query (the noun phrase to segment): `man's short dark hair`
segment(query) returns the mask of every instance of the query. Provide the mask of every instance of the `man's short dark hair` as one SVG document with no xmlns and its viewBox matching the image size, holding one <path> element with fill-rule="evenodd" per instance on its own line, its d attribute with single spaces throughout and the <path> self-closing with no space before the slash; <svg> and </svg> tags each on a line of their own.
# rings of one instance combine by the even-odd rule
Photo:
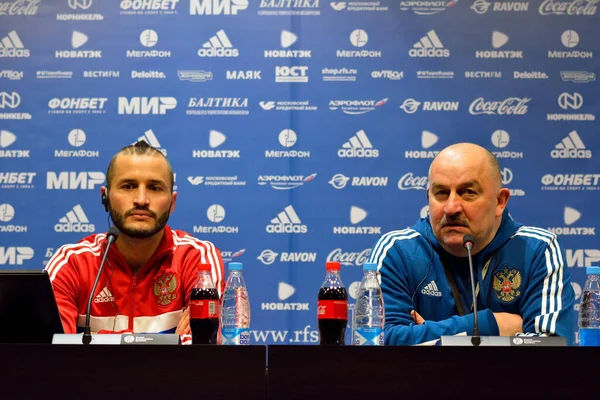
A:
<svg viewBox="0 0 600 400">
<path fill-rule="evenodd" d="M 107 189 L 110 189 L 111 183 L 114 173 L 115 163 L 117 156 L 122 155 L 153 156 L 162 157 L 166 162 L 168 169 L 168 173 L 170 180 L 171 192 L 173 191 L 174 185 L 174 176 L 171 164 L 164 154 L 159 150 L 151 146 L 144 140 L 141 140 L 133 144 L 124 147 L 114 155 L 109 163 L 106 174 Z"/>
</svg>

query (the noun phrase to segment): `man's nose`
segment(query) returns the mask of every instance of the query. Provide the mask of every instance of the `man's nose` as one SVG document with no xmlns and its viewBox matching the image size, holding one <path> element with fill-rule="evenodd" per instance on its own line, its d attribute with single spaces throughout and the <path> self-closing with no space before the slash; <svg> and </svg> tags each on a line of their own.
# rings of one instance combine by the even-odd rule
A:
<svg viewBox="0 0 600 400">
<path fill-rule="evenodd" d="M 454 192 L 450 194 L 449 198 L 448 198 L 444 207 L 444 213 L 447 215 L 454 215 L 462 212 L 463 210 L 462 204 L 462 200 L 460 196 L 459 196 Z"/>
<path fill-rule="evenodd" d="M 143 186 L 139 186 L 134 198 L 134 204 L 139 205 L 145 206 L 149 203 L 149 199 L 147 195 L 147 189 Z"/>
</svg>

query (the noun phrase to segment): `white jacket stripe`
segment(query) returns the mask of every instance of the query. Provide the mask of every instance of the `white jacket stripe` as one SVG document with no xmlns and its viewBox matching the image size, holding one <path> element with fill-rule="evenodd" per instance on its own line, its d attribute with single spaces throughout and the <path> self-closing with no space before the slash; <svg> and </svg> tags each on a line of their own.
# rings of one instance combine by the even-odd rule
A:
<svg viewBox="0 0 600 400">
<path fill-rule="evenodd" d="M 370 256 L 370 262 L 376 263 L 378 270 L 382 267 L 382 262 L 390 248 L 392 247 L 397 240 L 402 240 L 411 239 L 415 237 L 420 236 L 420 233 L 411 229 L 407 229 L 399 231 L 393 231 L 383 235 L 376 244 L 373 252 Z"/>
</svg>

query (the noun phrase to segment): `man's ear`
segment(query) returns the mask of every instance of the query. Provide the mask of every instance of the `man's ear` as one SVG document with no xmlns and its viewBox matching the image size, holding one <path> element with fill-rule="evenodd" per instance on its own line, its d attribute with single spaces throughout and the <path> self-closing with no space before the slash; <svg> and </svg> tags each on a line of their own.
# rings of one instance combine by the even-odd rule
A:
<svg viewBox="0 0 600 400">
<path fill-rule="evenodd" d="M 178 193 L 177 192 L 173 192 L 173 196 L 169 212 L 170 215 L 174 210 L 177 198 Z"/>
<path fill-rule="evenodd" d="M 506 208 L 508 201 L 510 197 L 510 193 L 509 189 L 505 188 L 501 188 L 497 196 L 496 217 L 500 217 L 503 213 L 505 208 Z"/>
</svg>

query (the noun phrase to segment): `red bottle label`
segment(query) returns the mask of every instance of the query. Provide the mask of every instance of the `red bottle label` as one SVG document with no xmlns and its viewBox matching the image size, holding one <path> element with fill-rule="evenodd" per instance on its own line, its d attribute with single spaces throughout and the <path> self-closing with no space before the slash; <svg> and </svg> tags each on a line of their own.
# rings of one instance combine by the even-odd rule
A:
<svg viewBox="0 0 600 400">
<path fill-rule="evenodd" d="M 341 300 L 318 300 L 318 319 L 336 319 L 347 320 L 348 316 L 348 305 L 347 301 Z"/>
<path fill-rule="evenodd" d="M 190 309 L 190 318 L 195 319 L 218 318 L 220 310 L 220 303 L 216 300 L 191 300 L 189 305 Z"/>
</svg>

